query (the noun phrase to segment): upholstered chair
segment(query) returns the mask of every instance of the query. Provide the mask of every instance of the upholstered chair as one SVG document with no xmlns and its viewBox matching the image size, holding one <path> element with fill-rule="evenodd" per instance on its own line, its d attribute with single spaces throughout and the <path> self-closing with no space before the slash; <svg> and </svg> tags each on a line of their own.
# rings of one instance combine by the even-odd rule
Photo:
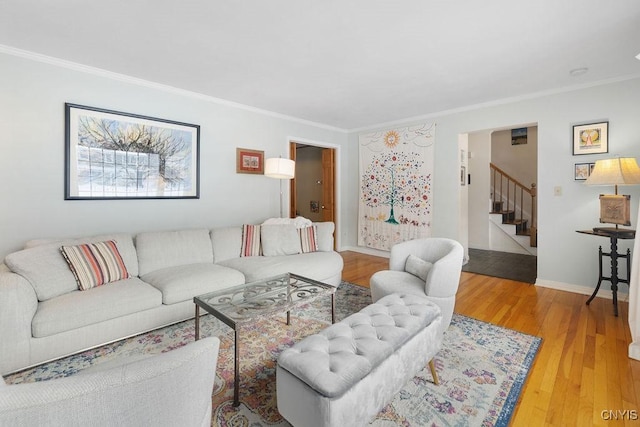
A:
<svg viewBox="0 0 640 427">
<path fill-rule="evenodd" d="M 455 297 L 459 283 L 463 259 L 463 246 L 455 240 L 444 238 L 423 238 L 398 243 L 391 248 L 389 264 L 389 270 L 375 272 L 370 281 L 371 295 L 374 303 L 385 295 L 396 293 L 411 293 L 419 295 L 426 295 L 428 299 L 440 306 L 443 318 L 442 327 L 442 333 L 446 330 L 450 324 L 455 304 Z"/>
<path fill-rule="evenodd" d="M 0 425 L 5 426 L 169 426 L 210 426 L 212 414 L 212 395 L 220 341 L 215 337 L 209 337 L 168 352 L 143 358 L 138 357 L 124 358 L 124 363 L 104 362 L 105 366 L 95 365 L 72 376 L 40 382 L 6 385 L 0 376 Z"/>
</svg>

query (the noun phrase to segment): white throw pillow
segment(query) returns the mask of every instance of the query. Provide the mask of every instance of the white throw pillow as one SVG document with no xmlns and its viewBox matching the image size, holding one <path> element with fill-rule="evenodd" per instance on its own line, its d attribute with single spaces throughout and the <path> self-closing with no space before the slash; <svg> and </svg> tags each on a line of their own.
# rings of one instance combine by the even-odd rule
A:
<svg viewBox="0 0 640 427">
<path fill-rule="evenodd" d="M 429 272 L 433 265 L 433 264 L 418 257 L 414 255 L 409 255 L 406 261 L 405 266 L 405 271 L 425 281 Z"/>
<path fill-rule="evenodd" d="M 263 224 L 261 227 L 261 239 L 263 255 L 266 256 L 289 255 L 297 254 L 301 253 L 301 246 L 300 237 L 294 224 L 281 224 L 267 225 Z"/>
</svg>

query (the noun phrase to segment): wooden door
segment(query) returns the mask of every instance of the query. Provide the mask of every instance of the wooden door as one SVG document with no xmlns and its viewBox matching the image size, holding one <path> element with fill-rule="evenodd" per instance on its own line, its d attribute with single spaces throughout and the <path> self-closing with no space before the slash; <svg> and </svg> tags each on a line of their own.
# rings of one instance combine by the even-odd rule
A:
<svg viewBox="0 0 640 427">
<path fill-rule="evenodd" d="M 335 150 L 330 148 L 325 148 L 322 150 L 323 196 L 321 207 L 322 213 L 322 220 L 335 222 Z"/>
</svg>

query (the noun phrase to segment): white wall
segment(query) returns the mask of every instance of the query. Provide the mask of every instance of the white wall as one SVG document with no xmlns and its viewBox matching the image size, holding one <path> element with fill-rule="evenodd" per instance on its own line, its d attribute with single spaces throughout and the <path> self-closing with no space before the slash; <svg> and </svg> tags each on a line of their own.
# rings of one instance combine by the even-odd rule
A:
<svg viewBox="0 0 640 427">
<path fill-rule="evenodd" d="M 27 239 L 78 236 L 116 231 L 133 232 L 148 230 L 207 227 L 259 222 L 269 217 L 279 215 L 279 181 L 259 175 L 235 174 L 236 147 L 264 150 L 266 157 L 288 155 L 289 139 L 296 138 L 314 140 L 338 146 L 345 145 L 348 136 L 342 131 L 219 103 L 205 97 L 189 96 L 177 91 L 161 90 L 120 78 L 111 78 L 17 56 L 0 53 L 0 183 L 0 260 L 8 253 L 21 248 Z M 65 101 L 74 103 L 200 125 L 200 199 L 186 200 L 160 200 L 64 201 L 64 105 Z M 288 201 L 288 185 L 284 195 Z M 338 164 L 347 165 L 343 158 Z M 338 170 L 338 177 L 345 172 Z"/>
<path fill-rule="evenodd" d="M 537 153 L 538 149 L 537 140 L 537 126 L 532 126 L 527 128 L 527 144 L 511 145 L 511 130 L 503 130 L 497 131 L 492 134 L 491 145 L 491 161 L 505 172 L 524 185 L 528 187 L 533 183 L 537 183 Z"/>
<path fill-rule="evenodd" d="M 491 208 L 490 179 L 491 141 L 491 131 L 482 131 L 480 132 L 474 132 L 469 134 L 469 150 L 470 154 L 469 163 L 469 168 L 471 176 L 471 182 L 469 186 L 469 208 L 466 213 L 468 217 L 469 225 L 469 245 L 471 248 L 489 250 L 491 249 L 489 213 Z"/>
<path fill-rule="evenodd" d="M 357 246 L 358 166 L 358 133 L 430 121 L 436 122 L 433 218 L 433 235 L 459 238 L 459 135 L 488 129 L 503 128 L 519 123 L 538 123 L 538 282 L 545 285 L 570 286 L 587 291 L 593 289 L 597 275 L 597 247 L 602 244 L 608 250 L 608 240 L 579 234 L 574 231 L 596 227 L 599 214 L 598 195 L 604 188 L 586 186 L 573 180 L 573 164 L 619 155 L 640 157 L 640 144 L 635 125 L 640 114 L 640 79 L 627 80 L 599 86 L 433 116 L 427 116 L 346 133 L 339 130 L 241 108 L 131 82 L 126 79 L 110 78 L 16 56 L 0 53 L 0 147 L 2 151 L 0 158 L 0 257 L 21 247 L 26 240 L 33 238 L 83 235 L 105 232 L 230 225 L 259 221 L 278 214 L 279 189 L 277 181 L 258 176 L 235 173 L 235 149 L 239 147 L 263 150 L 267 156 L 287 155 L 289 140 L 313 140 L 339 147 L 338 172 L 338 238 L 342 247 Z M 197 124 L 201 125 L 201 198 L 196 200 L 64 201 L 64 102 L 69 102 Z M 572 156 L 571 126 L 605 119 L 609 121 L 609 155 Z M 632 225 L 636 227 L 640 187 L 624 187 L 622 193 L 632 195 Z M 619 246 L 623 252 L 633 242 L 623 241 Z M 554 196 L 554 187 L 561 187 L 562 196 Z"/>
<path fill-rule="evenodd" d="M 350 201 L 350 207 L 343 207 L 347 222 L 343 224 L 350 232 L 343 244 L 356 245 L 358 188 L 357 163 L 358 133 L 402 125 L 409 125 L 427 121 L 436 122 L 436 135 L 433 214 L 433 235 L 458 238 L 459 231 L 458 168 L 458 134 L 488 129 L 504 128 L 517 123 L 538 123 L 538 283 L 588 292 L 594 288 L 598 273 L 597 250 L 600 244 L 608 251 L 608 239 L 578 234 L 575 230 L 588 229 L 598 225 L 599 212 L 598 195 L 604 189 L 600 187 L 588 187 L 573 180 L 573 164 L 619 155 L 640 157 L 640 138 L 637 134 L 637 119 L 640 115 L 640 78 L 526 99 L 443 115 L 419 118 L 352 132 L 349 137 L 350 158 L 353 162 L 347 176 L 350 181 L 345 199 Z M 602 155 L 572 156 L 572 125 L 597 121 L 608 119 L 610 152 Z M 632 223 L 634 227 L 638 224 L 636 217 L 640 187 L 625 187 L 623 193 L 632 195 Z M 618 245 L 623 251 L 631 247 L 631 241 L 623 241 Z M 554 196 L 555 186 L 561 187 L 562 196 Z M 627 287 L 622 285 L 622 291 L 627 292 Z"/>
<path fill-rule="evenodd" d="M 464 261 L 465 265 L 469 259 L 469 227 L 470 229 L 468 210 L 469 212 L 469 192 L 468 177 L 470 173 L 469 158 L 469 135 L 465 133 L 459 135 L 458 142 L 459 154 L 459 168 L 460 172 L 459 179 L 459 201 L 460 205 L 459 214 L 459 234 L 458 241 L 464 246 Z"/>
</svg>

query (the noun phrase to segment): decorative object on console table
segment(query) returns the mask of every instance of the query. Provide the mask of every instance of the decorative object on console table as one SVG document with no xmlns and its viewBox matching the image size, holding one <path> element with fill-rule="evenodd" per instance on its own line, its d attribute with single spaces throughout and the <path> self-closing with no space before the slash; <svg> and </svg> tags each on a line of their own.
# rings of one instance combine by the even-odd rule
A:
<svg viewBox="0 0 640 427">
<path fill-rule="evenodd" d="M 600 195 L 600 223 L 616 224 L 614 230 L 618 230 L 618 225 L 630 226 L 630 196 L 626 195 L 618 195 L 618 185 L 631 185 L 640 184 L 640 170 L 635 158 L 621 158 L 617 158 L 601 160 L 596 161 L 595 166 L 589 177 L 585 182 L 586 185 L 614 185 L 614 195 Z M 605 231 L 609 228 L 595 227 L 594 231 Z"/>
<path fill-rule="evenodd" d="M 279 157 L 280 158 L 270 158 L 265 161 L 265 176 L 272 178 L 279 179 L 280 181 L 280 217 L 283 218 L 283 195 L 282 180 L 289 180 L 294 178 L 295 174 L 295 162 L 292 160 Z"/>
<path fill-rule="evenodd" d="M 264 174 L 264 153 L 263 151 L 240 148 L 236 148 L 236 173 L 257 174 Z"/>
<path fill-rule="evenodd" d="M 615 316 L 618 316 L 617 296 L 618 284 L 623 283 L 630 284 L 631 256 L 630 250 L 628 248 L 625 255 L 619 254 L 617 250 L 617 239 L 635 239 L 635 230 L 627 229 L 601 228 L 595 228 L 591 230 L 576 231 L 579 233 L 597 236 L 606 237 L 610 238 L 610 252 L 605 254 L 602 250 L 602 246 L 599 246 L 599 276 L 596 288 L 586 303 L 587 306 L 595 297 L 598 292 L 603 280 L 610 281 L 613 299 L 614 311 Z M 618 258 L 622 258 L 626 259 L 627 265 L 626 269 L 627 273 L 626 278 L 622 278 L 618 277 Z M 603 256 L 610 257 L 611 261 L 611 274 L 609 277 L 603 276 L 603 267 L 602 262 Z"/>
<path fill-rule="evenodd" d="M 199 198 L 199 144 L 200 126 L 162 119 L 66 103 L 65 108 L 65 200 L 108 199 L 128 199 Z"/>
<path fill-rule="evenodd" d="M 603 122 L 579 125 L 573 125 L 573 155 L 599 154 L 608 152 L 608 121 Z"/>
</svg>

